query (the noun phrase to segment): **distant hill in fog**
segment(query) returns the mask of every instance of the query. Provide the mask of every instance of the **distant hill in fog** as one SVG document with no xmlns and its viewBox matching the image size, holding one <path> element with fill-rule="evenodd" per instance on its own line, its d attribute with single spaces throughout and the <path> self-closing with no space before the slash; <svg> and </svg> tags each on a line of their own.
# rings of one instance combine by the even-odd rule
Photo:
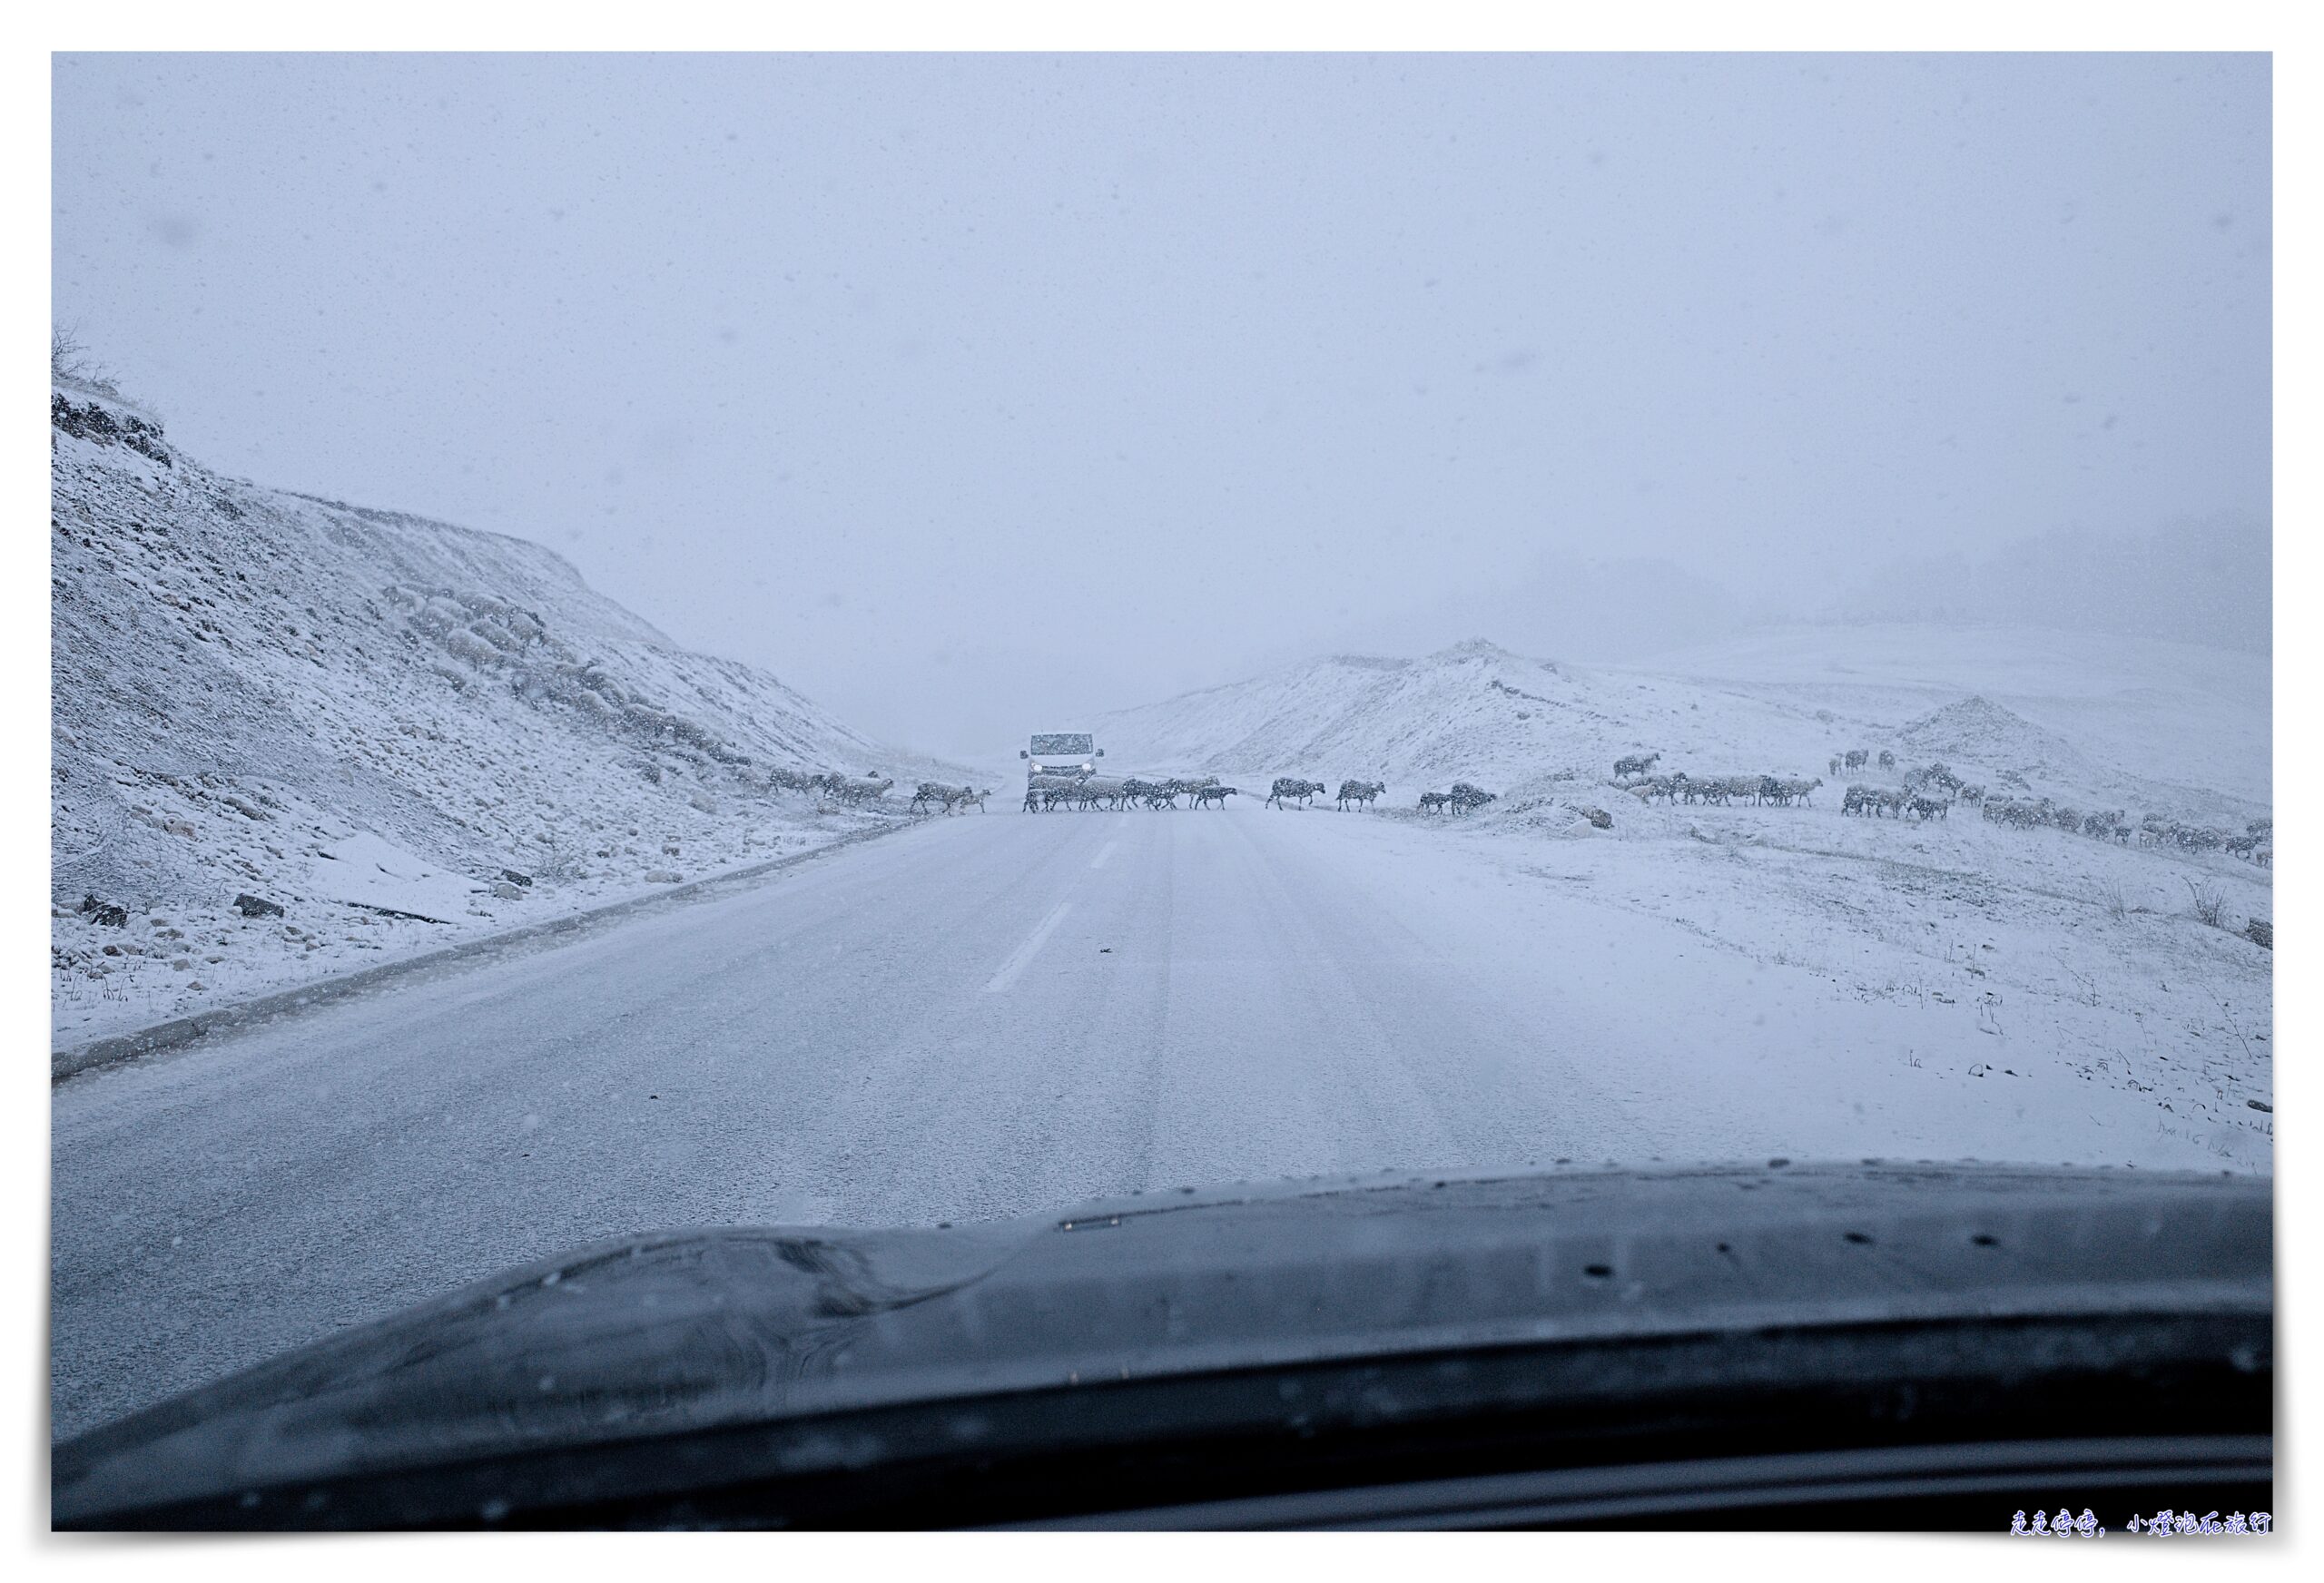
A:
<svg viewBox="0 0 2324 1583">
<path fill-rule="evenodd" d="M 2246 518 L 2223 517 L 2178 525 L 2130 540 L 2067 530 L 2022 540 L 1988 557 L 1945 556 L 1897 561 L 1820 614 L 1825 620 L 2019 625 L 2122 634 L 2264 654 L 2271 650 L 2271 536 L 2269 524 Z"/>
<path fill-rule="evenodd" d="M 1329 636 L 1328 646 L 1341 650 L 1411 654 L 1436 651 L 1483 631 L 1519 652 L 1620 664 L 1799 624 L 1927 624 L 2103 633 L 2265 654 L 2271 650 L 2271 537 L 2268 524 L 2249 518 L 2223 517 L 2179 524 L 2132 538 L 2071 530 L 2023 538 L 1988 554 L 1899 557 L 1868 576 L 1837 568 L 1823 589 L 1748 597 L 1713 578 L 1662 559 L 1548 557 L 1508 569 L 1472 589 L 1349 624 Z M 1258 667 L 1293 664 L 1314 650 L 1289 641 L 1254 658 Z"/>
<path fill-rule="evenodd" d="M 1588 559 L 1542 556 L 1529 565 L 1479 578 L 1479 586 L 1391 615 L 1352 624 L 1332 635 L 1330 646 L 1344 651 L 1417 654 L 1449 647 L 1483 631 L 1521 652 L 1619 662 L 1735 635 L 1751 625 L 1752 616 L 1726 585 L 1664 560 L 1644 558 Z M 1287 648 L 1268 660 L 1289 664 L 1300 656 Z"/>
</svg>

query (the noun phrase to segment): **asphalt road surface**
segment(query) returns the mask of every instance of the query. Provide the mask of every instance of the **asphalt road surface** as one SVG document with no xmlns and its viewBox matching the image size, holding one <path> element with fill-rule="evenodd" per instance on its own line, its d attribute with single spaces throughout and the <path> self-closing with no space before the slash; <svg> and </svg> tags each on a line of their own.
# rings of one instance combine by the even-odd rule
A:
<svg viewBox="0 0 2324 1583">
<path fill-rule="evenodd" d="M 1228 811 L 941 818 L 773 878 L 761 888 L 619 926 L 566 947 L 403 988 L 64 1084 L 53 1092 L 53 1433 L 60 1437 L 497 1270 L 605 1235 L 705 1224 L 906 1224 L 1019 1214 L 1135 1190 L 1376 1168 L 1487 1168 L 1653 1154 L 1652 1106 L 1609 1084 L 1585 1037 L 1561 1042 L 1542 941 L 1466 932 L 1432 912 L 1426 864 L 1398 850 L 1425 836 L 1364 814 L 1277 813 L 1251 804 Z"/>
</svg>

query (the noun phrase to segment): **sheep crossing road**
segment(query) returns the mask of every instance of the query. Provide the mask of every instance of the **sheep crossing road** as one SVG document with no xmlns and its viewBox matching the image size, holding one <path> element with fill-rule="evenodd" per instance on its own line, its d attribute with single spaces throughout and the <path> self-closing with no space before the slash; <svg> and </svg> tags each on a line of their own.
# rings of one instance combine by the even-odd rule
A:
<svg viewBox="0 0 2324 1583">
<path fill-rule="evenodd" d="M 1573 968 L 1450 898 L 1426 836 L 1371 821 L 1263 814 L 1253 801 L 1223 817 L 934 818 L 742 893 L 627 923 L 594 937 L 66 1082 L 53 1092 L 53 1432 L 62 1435 L 493 1271 L 594 1238 L 648 1228 L 711 1224 L 918 1223 L 1020 1214 L 1100 1195 L 1292 1174 L 1642 1157 L 1665 1145 L 1659 1111 L 1602 1058 L 1619 1024 L 1561 1004 Z"/>
</svg>

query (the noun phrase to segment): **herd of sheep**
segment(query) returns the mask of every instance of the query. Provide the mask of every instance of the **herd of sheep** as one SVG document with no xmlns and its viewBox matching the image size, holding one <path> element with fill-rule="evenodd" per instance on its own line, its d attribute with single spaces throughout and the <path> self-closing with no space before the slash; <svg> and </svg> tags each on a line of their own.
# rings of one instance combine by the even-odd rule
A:
<svg viewBox="0 0 2324 1583">
<path fill-rule="evenodd" d="M 1700 802 L 1725 805 L 1739 801 L 1768 805 L 1788 806 L 1808 803 L 1814 791 L 1824 784 L 1820 778 L 1810 780 L 1758 774 L 1692 776 L 1683 772 L 1666 776 L 1649 776 L 1625 788 L 1645 801 Z"/>
<path fill-rule="evenodd" d="M 1177 807 L 1177 797 L 1188 796 L 1190 808 L 1224 807 L 1226 796 L 1241 795 L 1239 788 L 1221 785 L 1216 776 L 1194 780 L 1177 778 L 1157 781 L 1133 777 L 1036 775 L 1029 778 L 1023 805 L 1024 811 L 1046 811 L 1065 809 L 1120 811 L 1141 805 L 1151 810 Z"/>
<path fill-rule="evenodd" d="M 1497 794 L 1486 792 L 1466 782 L 1456 782 L 1449 792 L 1428 792 L 1422 793 L 1417 806 L 1422 813 L 1447 812 L 1457 815 L 1468 813 L 1497 799 Z"/>
<path fill-rule="evenodd" d="M 1427 791 L 1421 793 L 1416 807 L 1421 813 L 1465 814 L 1496 800 L 1498 796 L 1464 781 L 1455 782 L 1448 792 Z M 1287 776 L 1275 781 L 1267 802 L 1275 807 L 1288 807 L 1295 800 L 1304 808 L 1312 797 L 1326 793 L 1326 784 Z M 1340 811 L 1345 811 L 1351 804 L 1366 809 L 1386 791 L 1385 782 L 1344 780 L 1334 799 Z"/>
<path fill-rule="evenodd" d="M 1758 774 L 1693 775 L 1682 771 L 1661 776 L 1651 773 L 1661 754 L 1649 753 L 1620 757 L 1614 764 L 1614 782 L 1644 801 L 1726 804 L 1740 801 L 1783 806 L 1807 803 L 1814 791 L 1824 783 L 1820 778 L 1812 780 Z"/>
<path fill-rule="evenodd" d="M 835 772 L 809 772 L 774 766 L 765 772 L 767 780 L 774 788 L 813 796 L 820 801 L 852 807 L 878 803 L 895 782 L 875 772 L 866 776 L 852 776 Z"/>
<path fill-rule="evenodd" d="M 1966 783 L 1943 762 L 1906 769 L 1899 787 L 1852 782 L 1843 794 L 1842 813 L 1874 817 L 1913 818 L 1923 821 L 1947 818 L 1955 801 L 1982 806 L 1986 797 L 1984 786 Z M 1853 750 L 1849 754 L 1835 757 L 1834 763 L 1864 762 L 1863 750 Z M 1884 751 L 1880 756 L 1883 767 L 1894 767 L 1894 754 Z"/>
<path fill-rule="evenodd" d="M 2251 820 L 2241 832 L 2190 824 L 2150 813 L 2132 825 L 2122 811 L 2084 812 L 2045 797 L 2035 800 L 1989 800 L 1983 806 L 1985 819 L 2015 829 L 2056 828 L 2122 845 L 2167 846 L 2191 852 L 2220 851 L 2261 867 L 2272 866 L 2272 819 Z"/>
<path fill-rule="evenodd" d="M 1239 787 L 1222 785 L 1217 778 L 1151 780 L 1099 776 L 1036 775 L 1029 777 L 1023 806 L 1024 811 L 1049 811 L 1062 809 L 1118 811 L 1140 806 L 1153 810 L 1178 807 L 1180 796 L 1188 799 L 1187 807 L 1224 807 L 1227 798 L 1243 794 Z M 1496 800 L 1496 795 L 1466 782 L 1457 782 L 1450 791 L 1423 792 L 1416 806 L 1421 812 L 1464 814 Z M 1309 806 L 1314 799 L 1332 794 L 1325 782 L 1287 776 L 1275 779 L 1264 805 L 1279 809 Z M 1385 782 L 1349 779 L 1342 782 L 1334 800 L 1340 811 L 1369 808 L 1386 792 Z M 943 801 L 945 789 L 930 783 L 921 787 L 931 807 Z"/>
<path fill-rule="evenodd" d="M 860 777 L 835 772 L 810 772 L 778 767 L 767 771 L 766 777 L 772 787 L 814 797 L 820 803 L 852 807 L 879 806 L 895 784 L 893 779 L 875 772 Z M 910 805 L 914 814 L 938 808 L 948 814 L 970 807 L 981 809 L 992 792 L 929 781 L 919 782 Z"/>
<path fill-rule="evenodd" d="M 2122 811 L 2086 812 L 2045 798 L 2024 800 L 1990 797 L 1983 785 L 1967 783 L 1945 763 L 1905 767 L 1897 784 L 1850 782 L 1842 794 L 1842 815 L 1919 821 L 1945 820 L 1955 802 L 1978 807 L 1984 820 L 2014 829 L 2056 828 L 2124 845 L 2169 846 L 2190 851 L 2221 851 L 2263 867 L 2272 864 L 2272 821 L 2254 820 L 2241 832 L 2190 824 L 2149 813 L 2133 825 Z M 1647 753 L 1621 757 L 1614 762 L 1615 781 L 1643 801 L 1806 805 L 1823 780 L 1765 775 L 1694 775 L 1682 772 L 1661 776 L 1651 772 L 1659 754 Z M 1898 767 L 1895 752 L 1851 749 L 1831 756 L 1828 768 L 1835 775 L 1875 763 L 1886 771 Z"/>
<path fill-rule="evenodd" d="M 1024 811 L 1050 811 L 1061 809 L 1119 811 L 1141 806 L 1152 810 L 1178 807 L 1182 796 L 1189 808 L 1225 807 L 1226 799 L 1243 794 L 1239 787 L 1222 785 L 1217 777 L 1160 779 L 1041 774 L 1029 777 L 1022 807 Z M 863 776 L 776 769 L 769 772 L 773 786 L 815 797 L 821 802 L 849 807 L 878 806 L 896 783 L 876 772 Z M 917 784 L 908 808 L 912 814 L 983 810 L 991 790 L 924 780 Z M 1447 792 L 1423 792 L 1418 805 L 1421 811 L 1465 813 L 1496 800 L 1496 795 L 1462 781 Z M 1265 802 L 1271 807 L 1305 806 L 1330 790 L 1322 782 L 1285 776 L 1275 781 Z M 1347 780 L 1341 783 L 1335 800 L 1340 810 L 1368 807 L 1386 791 L 1384 782 Z"/>
<path fill-rule="evenodd" d="M 957 786 L 924 780 L 917 786 L 910 806 L 911 812 L 919 813 L 940 808 L 948 815 L 971 806 L 983 811 L 985 801 L 991 794 L 990 789 L 980 790 L 965 785 Z"/>
<path fill-rule="evenodd" d="M 2191 852 L 2221 851 L 2262 867 L 2272 865 L 2272 820 L 2255 820 L 2239 832 L 2146 814 L 2133 824 L 2122 811 L 2084 811 L 2046 797 L 2016 799 L 1992 796 L 1941 762 L 1905 768 L 1897 784 L 1853 782 L 1841 792 L 1842 815 L 1921 821 L 1946 819 L 1956 802 L 1978 808 L 1984 821 L 2014 829 L 2058 829 L 2122 845 L 2167 846 Z M 1035 775 L 1028 782 L 1024 811 L 1160 809 L 1180 806 L 1224 808 L 1227 798 L 1244 794 L 1213 776 L 1199 779 Z M 1823 779 L 1753 774 L 1653 773 L 1659 753 L 1622 756 L 1614 762 L 1615 782 L 1643 802 L 1806 807 Z M 775 784 L 844 806 L 877 805 L 894 783 L 889 777 L 773 771 Z M 911 812 L 982 811 L 990 791 L 924 780 L 914 789 Z M 1498 797 L 1463 780 L 1448 790 L 1421 792 L 1416 810 L 1424 814 L 1469 814 Z M 1265 802 L 1272 808 L 1305 807 L 1329 791 L 1324 782 L 1289 776 L 1275 779 Z M 1835 774 L 1875 764 L 1891 771 L 1898 764 L 1894 752 L 1853 749 L 1831 756 L 1829 766 Z M 1386 792 L 1384 782 L 1344 780 L 1334 799 L 1339 809 L 1368 808 Z"/>
</svg>

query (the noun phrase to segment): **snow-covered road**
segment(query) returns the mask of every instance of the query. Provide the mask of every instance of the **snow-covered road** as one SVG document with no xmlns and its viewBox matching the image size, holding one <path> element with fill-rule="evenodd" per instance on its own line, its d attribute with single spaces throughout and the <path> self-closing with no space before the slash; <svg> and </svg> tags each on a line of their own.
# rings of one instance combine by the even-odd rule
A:
<svg viewBox="0 0 2324 1583">
<path fill-rule="evenodd" d="M 182 1055 L 65 1084 L 54 1095 L 54 1428 L 60 1434 L 467 1279 L 593 1237 L 660 1225 L 794 1221 L 919 1222 L 1009 1214 L 1115 1191 L 1327 1170 L 1641 1155 L 1648 1137 L 1624 1106 L 1482 992 L 1496 963 L 1466 964 L 1382 904 L 1320 817 L 1235 812 L 941 819 L 743 895 L 616 930 L 566 949 L 337 1008 Z"/>
<path fill-rule="evenodd" d="M 1376 816 L 1245 806 L 1225 812 L 993 814 L 933 820 L 739 894 L 622 925 L 567 947 L 338 1005 L 162 1058 L 74 1078 L 54 1090 L 53 1431 L 61 1435 L 500 1268 L 610 1234 L 702 1224 L 934 1222 L 1019 1214 L 1098 1195 L 1286 1175 L 1803 1152 L 2021 1155 L 2027 1104 L 2072 1103 L 2086 1125 L 2151 1133 L 2135 1102 L 2058 1077 L 2003 1095 L 1875 1053 L 1896 1034 L 1895 1008 L 1815 999 L 1679 922 L 1625 912 L 1452 849 L 1441 832 Z M 1819 1028 L 1787 1067 L 1782 1041 L 1741 1028 L 1738 1011 Z M 2039 1158 L 2111 1157 L 2041 1138 Z"/>
</svg>

